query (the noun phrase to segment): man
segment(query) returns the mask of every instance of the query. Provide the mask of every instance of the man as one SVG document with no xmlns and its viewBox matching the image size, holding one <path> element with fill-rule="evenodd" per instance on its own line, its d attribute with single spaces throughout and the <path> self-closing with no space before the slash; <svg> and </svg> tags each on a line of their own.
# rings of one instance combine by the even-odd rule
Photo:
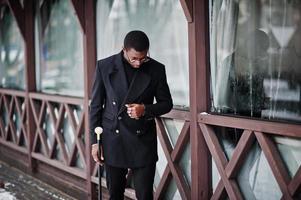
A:
<svg viewBox="0 0 301 200">
<path fill-rule="evenodd" d="M 146 34 L 141 31 L 131 31 L 125 36 L 123 50 L 118 54 L 112 56 L 98 61 L 95 74 L 90 109 L 90 131 L 93 137 L 92 154 L 94 160 L 100 164 L 105 164 L 107 185 L 110 195 L 110 199 L 117 200 L 124 198 L 124 192 L 126 184 L 126 176 L 128 169 L 132 169 L 135 190 L 137 199 L 142 200 L 153 199 L 153 186 L 157 157 L 157 143 L 155 118 L 170 111 L 173 105 L 169 88 L 167 83 L 165 69 L 164 65 L 147 56 L 149 48 L 149 40 Z M 103 131 L 101 142 L 103 153 L 99 159 L 98 152 L 98 147 L 96 143 L 94 131 L 95 127 L 102 127 Z M 156 103 L 153 102 L 155 97 Z"/>
</svg>

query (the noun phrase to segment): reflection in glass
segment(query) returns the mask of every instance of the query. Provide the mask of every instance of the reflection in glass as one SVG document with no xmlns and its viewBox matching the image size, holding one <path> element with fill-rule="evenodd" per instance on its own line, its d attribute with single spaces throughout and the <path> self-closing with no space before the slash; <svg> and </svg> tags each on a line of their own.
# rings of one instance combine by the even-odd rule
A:
<svg viewBox="0 0 301 200">
<path fill-rule="evenodd" d="M 35 32 L 36 52 L 36 63 L 37 67 L 36 71 L 37 85 L 37 90 L 47 93 L 52 93 L 64 95 L 83 96 L 83 37 L 80 26 L 78 22 L 70 1 L 62 0 L 58 0 L 56 1 L 42 1 L 36 4 Z"/>
<path fill-rule="evenodd" d="M 64 162 L 64 160 L 61 149 L 60 148 L 59 144 L 57 144 L 54 152 L 54 158 L 59 161 L 62 162 Z"/>
<path fill-rule="evenodd" d="M 219 173 L 215 162 L 213 158 L 212 159 L 212 184 L 213 194 L 216 189 L 218 184 L 218 182 L 219 182 L 221 178 Z"/>
<path fill-rule="evenodd" d="M 7 88 L 18 89 L 25 90 L 24 75 L 25 77 L 24 71 L 25 65 L 24 52 L 25 46 L 20 31 L 14 18 L 8 6 L 0 6 L 0 28 L 1 26 L 0 33 L 0 87 Z"/>
<path fill-rule="evenodd" d="M 84 164 L 78 152 L 76 155 L 75 166 L 79 168 L 84 169 Z"/>
<path fill-rule="evenodd" d="M 211 106 L 211 112 L 223 113 L 275 120 L 281 120 L 301 122 L 301 8 L 301 1 L 279 0 L 268 1 L 226 0 L 211 0 L 210 9 L 210 55 L 211 77 L 211 93 L 212 97 Z"/>
<path fill-rule="evenodd" d="M 180 156 L 179 162 L 175 163 L 182 171 L 186 181 L 187 185 L 191 185 L 191 146 L 189 141 L 186 145 L 184 143 L 185 149 L 183 152 Z M 163 119 L 163 123 L 165 127 L 166 132 L 169 138 L 171 144 L 173 148 L 174 148 L 182 129 L 184 125 L 184 121 L 172 119 Z M 158 187 L 161 178 L 162 178 L 166 165 L 167 167 L 167 162 L 164 151 L 163 151 L 161 143 L 158 138 L 158 152 L 159 160 L 157 163 L 157 165 L 155 177 L 155 187 Z M 173 195 L 179 195 L 176 187 L 175 183 L 171 183 L 170 187 L 170 191 L 173 191 L 174 194 Z M 168 194 L 168 195 L 172 195 L 172 194 Z M 177 190 L 177 194 L 176 193 Z"/>
<path fill-rule="evenodd" d="M 282 195 L 281 191 L 270 167 L 264 154 L 256 139 L 244 160 L 242 166 L 239 170 L 236 180 L 244 199 L 251 200 L 256 199 L 260 200 L 271 199 L 281 199 Z M 236 132 L 232 132 L 236 129 L 224 128 L 215 128 L 215 131 L 221 146 L 225 152 L 228 162 L 231 158 L 235 148 L 242 134 L 242 130 L 236 130 Z M 218 181 L 220 180 L 220 176 L 215 164 L 215 162 L 212 162 L 212 166 L 213 188 L 215 191 Z"/>
<path fill-rule="evenodd" d="M 284 162 L 288 172 L 288 173 L 292 179 L 301 165 L 301 139 L 291 138 L 279 136 L 275 136 L 277 137 L 274 137 L 274 140 L 277 145 L 279 152 Z"/>
<path fill-rule="evenodd" d="M 1 111 L 0 114 L 1 118 L 0 119 L 2 122 L 4 127 L 7 127 L 8 126 L 8 122 L 9 118 L 7 110 L 4 105 L 3 102 L 0 110 Z"/>
<path fill-rule="evenodd" d="M 15 106 L 12 118 L 16 133 L 17 137 L 20 137 L 21 131 L 21 119 L 17 111 L 17 109 Z"/>
<path fill-rule="evenodd" d="M 132 30 L 142 30 L 150 37 L 150 56 L 166 65 L 167 78 L 173 98 L 175 106 L 181 109 L 187 109 L 189 106 L 189 92 L 188 69 L 188 28 L 185 16 L 179 0 L 163 0 L 157 1 L 141 0 L 137 1 L 115 0 L 99 0 L 97 3 L 97 58 L 101 59 L 117 53 L 122 49 L 123 39 L 126 33 Z"/>
<path fill-rule="evenodd" d="M 166 132 L 173 147 L 174 148 L 176 144 L 178 138 L 184 125 L 184 121 L 180 120 L 172 119 L 165 118 L 164 120 L 163 118 L 163 122 Z"/>
<path fill-rule="evenodd" d="M 165 169 L 167 165 L 167 160 L 161 144 L 159 138 L 157 138 L 158 148 L 158 153 L 159 159 L 156 166 L 156 169 L 154 183 L 154 187 L 157 188 L 163 175 Z"/>
<path fill-rule="evenodd" d="M 172 178 L 170 183 L 167 189 L 165 195 L 164 193 L 163 199 L 170 200 L 178 200 L 182 199 L 178 189 L 177 188 L 176 183 L 174 179 L 175 178 Z"/>
<path fill-rule="evenodd" d="M 42 128 L 43 128 L 44 131 L 46 135 L 48 147 L 51 148 L 52 145 L 54 141 L 55 137 L 55 131 L 54 122 L 51 120 L 49 110 L 47 107 L 45 117 Z"/>
<path fill-rule="evenodd" d="M 181 169 L 183 172 L 187 185 L 191 186 L 191 148 L 190 141 L 186 146 L 184 151 L 179 162 L 179 165 Z"/>
<path fill-rule="evenodd" d="M 67 113 L 65 113 L 64 118 L 62 133 L 63 135 L 65 146 L 66 149 L 68 154 L 70 155 L 71 153 L 72 147 L 74 143 L 75 139 L 74 136 L 74 132 L 69 121 L 69 116 L 68 118 Z"/>
</svg>

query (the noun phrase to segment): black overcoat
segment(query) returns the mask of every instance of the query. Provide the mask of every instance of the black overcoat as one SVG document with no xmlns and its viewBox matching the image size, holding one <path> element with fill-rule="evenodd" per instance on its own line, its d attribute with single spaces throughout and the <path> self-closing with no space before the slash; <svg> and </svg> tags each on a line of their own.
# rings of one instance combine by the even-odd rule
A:
<svg viewBox="0 0 301 200">
<path fill-rule="evenodd" d="M 157 137 L 156 132 L 155 117 L 159 116 L 168 112 L 172 109 L 172 99 L 166 78 L 166 74 L 164 65 L 158 62 L 153 59 L 141 65 L 134 76 L 132 82 L 128 85 L 122 59 L 123 59 L 123 52 L 98 61 L 95 73 L 90 106 L 90 132 L 92 135 L 92 143 L 96 143 L 94 129 L 99 126 L 104 129 L 101 139 L 105 161 L 106 164 L 117 167 L 129 168 L 142 167 L 154 163 L 158 160 L 157 149 Z M 133 119 L 128 116 L 125 104 L 130 104 L 132 103 L 145 104 L 145 112 L 144 116 L 138 119 Z"/>
</svg>

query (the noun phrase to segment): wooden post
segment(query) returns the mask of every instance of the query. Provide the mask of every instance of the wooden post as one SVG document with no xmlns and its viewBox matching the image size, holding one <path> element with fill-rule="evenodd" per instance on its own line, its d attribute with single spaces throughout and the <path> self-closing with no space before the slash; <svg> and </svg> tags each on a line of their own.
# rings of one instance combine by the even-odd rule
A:
<svg viewBox="0 0 301 200">
<path fill-rule="evenodd" d="M 87 189 L 88 199 L 96 199 L 96 187 L 93 187 L 91 180 L 91 175 L 93 170 L 92 168 L 93 166 L 91 156 L 91 148 L 90 141 L 91 141 L 89 129 L 89 102 L 92 84 L 93 76 L 96 64 L 96 14 L 95 10 L 96 6 L 94 0 L 87 0 L 85 3 L 85 19 L 84 48 L 84 84 L 85 82 L 84 89 L 84 102 L 85 124 L 85 135 L 86 147 L 87 179 Z"/>
<path fill-rule="evenodd" d="M 198 124 L 197 114 L 201 112 L 208 111 L 209 97 L 209 70 L 208 57 L 209 37 L 207 36 L 208 30 L 208 1 L 204 0 L 193 0 L 193 22 L 188 24 L 189 38 L 189 66 L 190 96 L 191 128 L 190 126 L 191 136 L 190 135 L 191 148 L 192 176 L 191 199 L 210 199 L 211 195 L 212 182 L 211 171 L 211 160 L 210 153 Z"/>
<path fill-rule="evenodd" d="M 26 83 L 26 98 L 25 103 L 26 101 L 27 120 L 28 124 L 27 123 L 28 145 L 28 149 L 29 169 L 30 169 L 32 173 L 35 169 L 35 164 L 33 159 L 31 155 L 34 139 L 35 131 L 35 126 L 33 114 L 30 105 L 29 93 L 32 92 L 36 91 L 35 66 L 35 59 L 34 36 L 34 1 L 32 0 L 25 0 L 24 3 L 25 28 L 25 40 L 26 54 L 25 52 L 26 58 L 26 66 L 25 70 L 26 78 L 25 77 Z"/>
</svg>

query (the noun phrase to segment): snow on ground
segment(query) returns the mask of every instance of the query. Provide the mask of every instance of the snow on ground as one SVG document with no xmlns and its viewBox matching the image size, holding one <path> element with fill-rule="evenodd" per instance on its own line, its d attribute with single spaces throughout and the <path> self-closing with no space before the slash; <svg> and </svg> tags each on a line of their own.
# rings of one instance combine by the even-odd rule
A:
<svg viewBox="0 0 301 200">
<path fill-rule="evenodd" d="M 16 197 L 12 196 L 14 195 L 9 192 L 5 191 L 5 189 L 0 189 L 0 200 L 17 200 Z"/>
</svg>

